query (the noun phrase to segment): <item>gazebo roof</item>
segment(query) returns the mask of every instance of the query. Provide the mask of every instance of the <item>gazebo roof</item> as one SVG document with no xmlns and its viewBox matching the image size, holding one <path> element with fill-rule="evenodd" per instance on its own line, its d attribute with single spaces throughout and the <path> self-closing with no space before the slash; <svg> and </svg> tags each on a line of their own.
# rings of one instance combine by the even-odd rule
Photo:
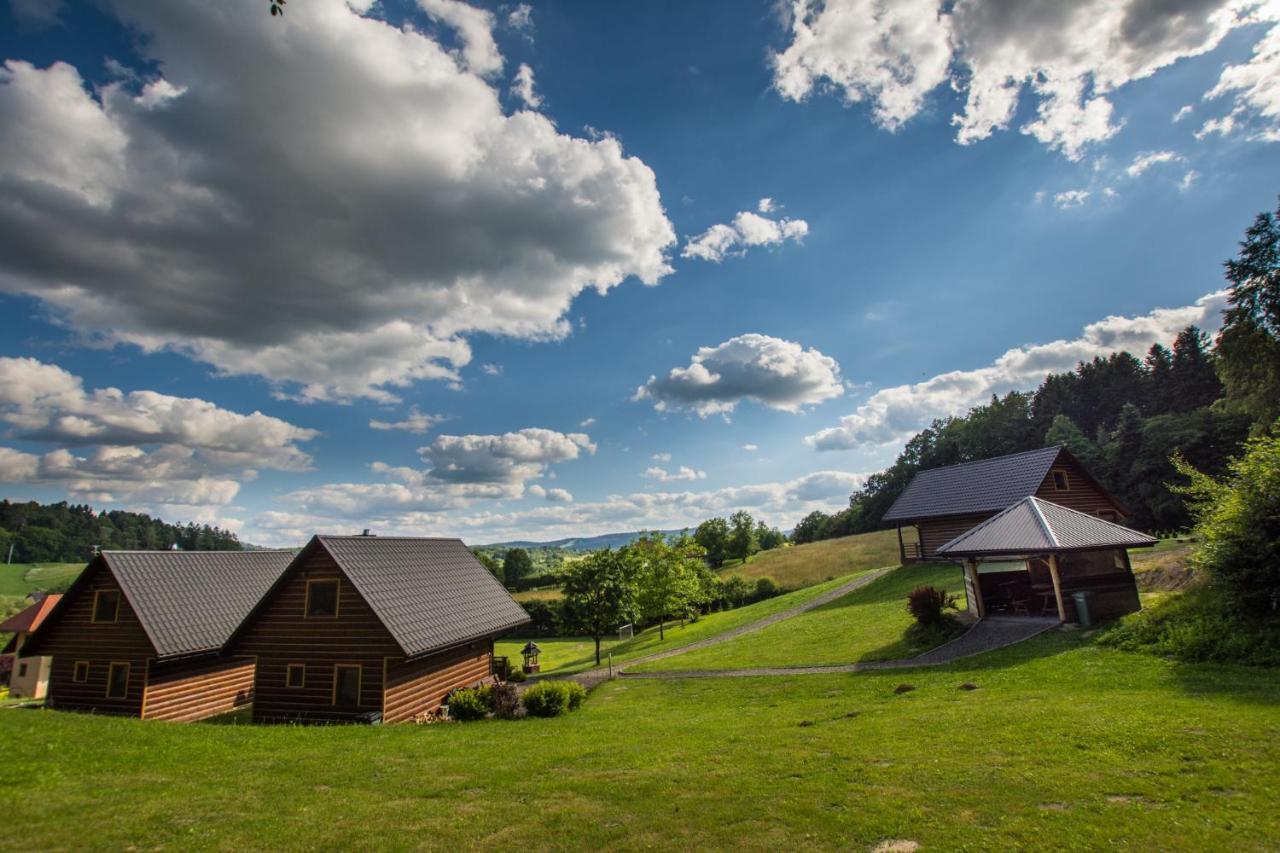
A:
<svg viewBox="0 0 1280 853">
<path fill-rule="evenodd" d="M 986 520 L 938 548 L 938 554 L 949 557 L 964 557 L 994 555 L 1023 555 L 1151 546 L 1157 541 L 1154 537 L 1102 519 L 1035 497 L 1026 497 L 992 517 Z"/>
</svg>

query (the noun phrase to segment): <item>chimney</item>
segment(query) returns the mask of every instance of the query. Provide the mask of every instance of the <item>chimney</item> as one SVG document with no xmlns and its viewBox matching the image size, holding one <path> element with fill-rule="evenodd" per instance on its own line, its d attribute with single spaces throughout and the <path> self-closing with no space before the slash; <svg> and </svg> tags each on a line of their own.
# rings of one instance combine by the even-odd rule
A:
<svg viewBox="0 0 1280 853">
<path fill-rule="evenodd" d="M 362 537 L 370 537 L 374 536 L 370 529 L 364 528 L 361 534 Z"/>
</svg>

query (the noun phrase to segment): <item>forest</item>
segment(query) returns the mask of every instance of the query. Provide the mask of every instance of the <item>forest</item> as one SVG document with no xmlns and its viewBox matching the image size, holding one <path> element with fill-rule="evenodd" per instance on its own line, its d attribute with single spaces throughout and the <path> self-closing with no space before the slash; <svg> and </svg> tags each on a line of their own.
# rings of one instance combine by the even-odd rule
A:
<svg viewBox="0 0 1280 853">
<path fill-rule="evenodd" d="M 7 558 L 12 544 L 12 563 L 88 561 L 94 548 L 155 550 L 176 547 L 183 550 L 242 550 L 242 545 L 235 534 L 217 527 L 193 524 L 171 524 L 144 514 L 118 510 L 99 512 L 84 504 L 20 502 L 5 500 L 0 502 L 0 560 Z"/>
<path fill-rule="evenodd" d="M 1144 354 L 1121 352 L 1080 363 L 1074 371 L 1049 375 L 1034 392 L 1010 392 L 961 416 L 939 419 L 909 440 L 892 466 L 872 476 L 850 499 L 848 509 L 832 514 L 813 512 L 798 523 L 791 538 L 798 543 L 872 531 L 917 471 L 1053 445 L 1064 445 L 1133 512 L 1129 525 L 1156 533 L 1186 530 L 1193 520 L 1180 490 L 1191 480 L 1175 468 L 1177 459 L 1210 476 L 1221 475 L 1251 435 L 1262 435 L 1280 415 L 1280 213 L 1260 213 L 1246 233 L 1236 257 L 1224 263 L 1230 301 L 1216 340 L 1194 327 L 1183 329 L 1169 347 L 1156 343 Z"/>
</svg>

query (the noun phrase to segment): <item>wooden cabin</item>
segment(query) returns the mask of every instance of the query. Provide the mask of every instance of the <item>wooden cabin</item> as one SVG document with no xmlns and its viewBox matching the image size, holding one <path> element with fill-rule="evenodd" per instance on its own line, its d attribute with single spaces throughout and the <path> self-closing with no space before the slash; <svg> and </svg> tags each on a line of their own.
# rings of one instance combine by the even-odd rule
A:
<svg viewBox="0 0 1280 853">
<path fill-rule="evenodd" d="M 1065 623 L 1085 621 L 1077 609 L 1075 593 L 1085 593 L 1089 622 L 1097 622 L 1140 610 L 1140 600 L 1127 549 L 1153 546 L 1157 539 L 1090 514 L 1034 497 L 1027 497 L 940 546 L 937 553 L 947 559 L 964 559 L 966 596 L 970 614 L 980 619 L 994 614 L 1021 617 L 1051 617 Z"/>
<path fill-rule="evenodd" d="M 47 694 L 51 657 L 31 654 L 25 648 L 31 636 L 42 623 L 62 597 L 56 594 L 46 596 L 0 624 L 0 633 L 9 633 L 13 635 L 0 653 L 12 657 L 9 685 L 9 698 L 43 699 Z"/>
<path fill-rule="evenodd" d="M 897 526 L 901 561 L 906 562 L 937 559 L 939 547 L 1026 497 L 1033 496 L 1111 522 L 1121 521 L 1131 513 L 1095 479 L 1067 449 L 1056 446 L 918 472 L 883 518 Z M 915 534 L 904 539 L 904 529 L 912 528 Z"/>
<path fill-rule="evenodd" d="M 252 702 L 254 663 L 252 657 L 225 655 L 224 648 L 231 635 L 293 560 L 289 551 L 190 552 L 105 551 L 95 557 L 45 619 L 28 644 L 29 653 L 52 657 L 47 702 L 53 708 L 187 722 L 227 713 Z"/>
<path fill-rule="evenodd" d="M 366 536 L 315 536 L 250 614 L 231 644 L 231 653 L 257 659 L 253 714 L 255 721 L 353 722 L 362 721 L 402 722 L 437 711 L 452 690 L 493 680 L 493 639 L 530 620 L 526 612 L 460 540 Z"/>
</svg>

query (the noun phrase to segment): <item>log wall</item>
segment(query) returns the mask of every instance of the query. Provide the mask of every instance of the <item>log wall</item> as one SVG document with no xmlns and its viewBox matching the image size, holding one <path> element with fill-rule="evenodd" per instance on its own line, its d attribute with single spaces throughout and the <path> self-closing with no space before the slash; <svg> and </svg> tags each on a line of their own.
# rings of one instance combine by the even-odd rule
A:
<svg viewBox="0 0 1280 853">
<path fill-rule="evenodd" d="M 388 662 L 383 721 L 389 723 L 412 720 L 417 715 L 437 710 L 453 689 L 491 681 L 493 640 L 480 640 L 463 647 L 419 660 Z"/>
<path fill-rule="evenodd" d="M 148 674 L 142 709 L 142 718 L 175 721 L 194 721 L 231 712 L 252 702 L 255 661 L 251 658 L 202 658 L 197 660 L 169 663 L 152 663 Z"/>
</svg>

